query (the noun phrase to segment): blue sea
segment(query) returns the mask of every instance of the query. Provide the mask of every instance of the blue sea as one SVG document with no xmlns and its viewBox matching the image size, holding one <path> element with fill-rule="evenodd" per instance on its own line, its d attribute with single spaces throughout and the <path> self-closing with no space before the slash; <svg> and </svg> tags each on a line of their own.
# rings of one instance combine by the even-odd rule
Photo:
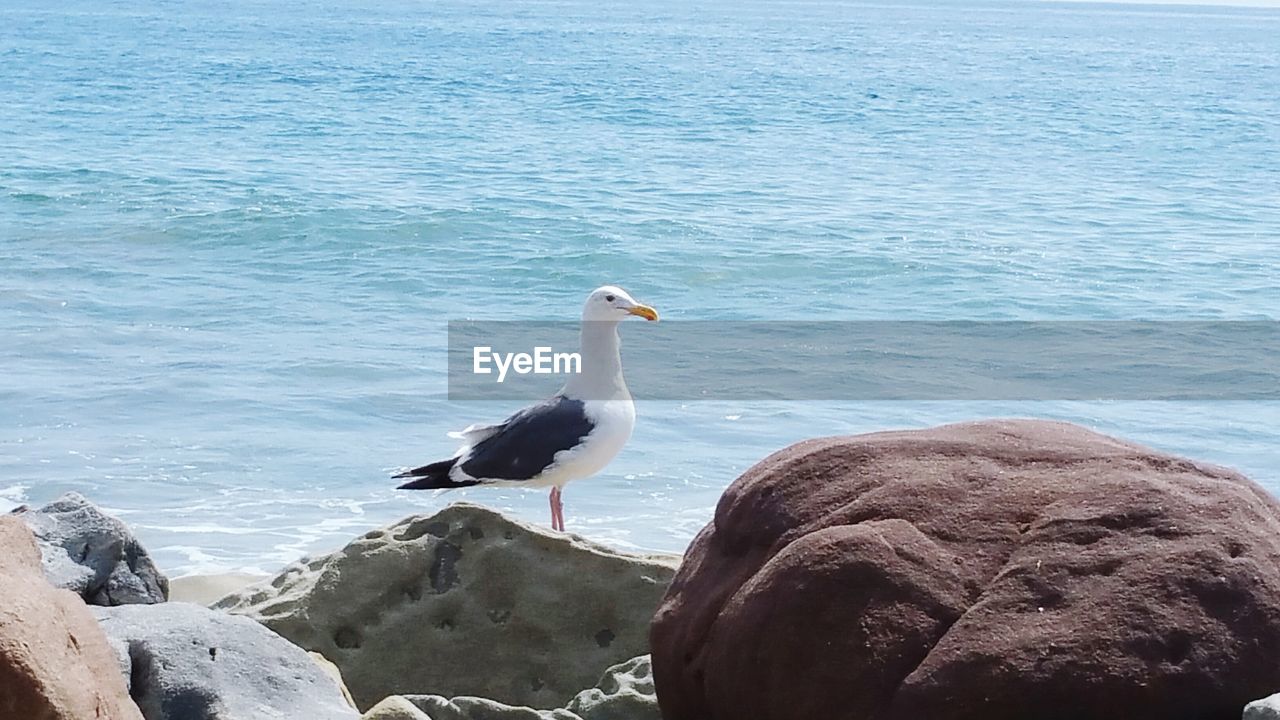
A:
<svg viewBox="0 0 1280 720">
<path fill-rule="evenodd" d="M 624 286 L 672 320 L 943 320 L 1276 319 L 1280 298 L 1280 10 L 994 1 L 892 3 L 633 0 L 492 0 L 356 3 L 349 0 L 57 0 L 47 3 L 0 0 L 0 510 L 78 490 L 129 522 L 169 574 L 272 569 L 392 520 L 467 498 L 546 525 L 546 494 L 481 488 L 445 494 L 395 492 L 387 471 L 451 454 L 447 431 L 505 416 L 514 404 L 448 401 L 444 380 L 448 320 L 576 319 L 586 292 L 607 282 Z M 709 518 L 722 488 L 765 454 L 802 438 L 1006 415 L 1064 418 L 1174 452 L 1235 467 L 1280 492 L 1280 405 L 1261 402 L 661 402 L 639 400 L 637 429 L 629 446 L 601 476 L 570 485 L 565 494 L 568 529 L 619 547 L 678 552 Z"/>
</svg>

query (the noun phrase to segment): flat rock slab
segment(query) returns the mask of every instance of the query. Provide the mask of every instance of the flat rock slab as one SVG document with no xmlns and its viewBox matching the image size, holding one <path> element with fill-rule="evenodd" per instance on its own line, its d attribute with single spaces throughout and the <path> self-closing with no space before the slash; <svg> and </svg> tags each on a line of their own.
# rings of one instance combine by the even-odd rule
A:
<svg viewBox="0 0 1280 720">
<path fill-rule="evenodd" d="M 230 595 L 214 606 L 252 617 L 306 649 L 317 651 L 336 663 L 361 709 L 392 695 L 417 694 L 481 697 L 512 705 L 539 708 L 561 707 L 582 689 L 595 683 L 604 669 L 647 652 L 648 625 L 679 560 L 674 556 L 630 556 L 579 538 L 520 523 L 477 505 L 455 504 L 431 516 L 414 516 L 363 536 L 336 552 L 290 568 L 271 580 Z"/>
<path fill-rule="evenodd" d="M 147 720 L 354 720 L 360 714 L 345 701 L 339 684 L 301 649 L 252 620 L 215 611 L 194 604 L 175 602 L 153 605 L 132 605 L 93 609 L 119 657 L 121 671 L 130 683 L 129 691 Z"/>
<path fill-rule="evenodd" d="M 121 521 L 104 513 L 95 505 L 79 494 L 71 492 L 38 509 L 18 508 L 12 513 L 30 526 L 41 549 L 44 572 L 53 585 L 78 593 L 88 604 L 107 606 L 126 604 L 147 604 L 164 602 L 168 595 L 168 582 L 129 528 Z"/>
<path fill-rule="evenodd" d="M 801 442 L 763 459 L 725 490 L 712 522 L 696 536 L 653 624 L 652 651 L 658 694 L 666 720 L 997 720 L 1115 718 L 1130 720 L 1237 720 L 1246 702 L 1280 689 L 1280 504 L 1256 484 L 1235 472 L 1158 452 L 1062 422 L 991 421 Z"/>
</svg>

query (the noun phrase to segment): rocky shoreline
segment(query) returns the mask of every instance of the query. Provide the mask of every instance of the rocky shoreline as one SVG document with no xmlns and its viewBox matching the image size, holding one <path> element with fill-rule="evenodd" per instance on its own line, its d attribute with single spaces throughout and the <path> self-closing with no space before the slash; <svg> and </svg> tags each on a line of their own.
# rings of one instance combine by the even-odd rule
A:
<svg viewBox="0 0 1280 720">
<path fill-rule="evenodd" d="M 648 623 L 679 562 L 679 556 L 625 554 L 587 540 L 520 523 L 481 506 L 459 503 L 430 516 L 414 516 L 363 535 L 336 552 L 299 562 L 268 578 L 242 575 L 184 579 L 171 585 L 127 527 L 73 492 L 39 509 L 20 508 L 0 520 L 3 555 L 16 560 L 3 568 L 8 591 L 18 593 L 0 627 L 0 718 L 145 718 L 149 720 L 258 720 L 262 718 L 416 720 L 545 719 L 556 720 L 655 720 L 660 718 L 647 653 Z M 51 647 L 65 634 L 78 652 L 69 657 L 22 658 L 13 653 L 15 646 Z M 63 684 L 78 675 L 100 681 Z"/>
<path fill-rule="evenodd" d="M 238 575 L 168 581 L 125 525 L 73 492 L 41 508 L 18 508 L 0 521 L 0 718 L 19 720 L 356 720 L 906 720 L 1045 720 L 1097 718 L 1216 720 L 1280 718 L 1280 636 L 1280 503 L 1238 473 L 1153 451 L 1060 422 L 990 421 L 915 431 L 807 441 L 775 453 L 735 481 L 685 556 L 634 555 L 520 522 L 465 502 L 368 532 L 334 552 L 301 561 L 268 578 Z"/>
</svg>

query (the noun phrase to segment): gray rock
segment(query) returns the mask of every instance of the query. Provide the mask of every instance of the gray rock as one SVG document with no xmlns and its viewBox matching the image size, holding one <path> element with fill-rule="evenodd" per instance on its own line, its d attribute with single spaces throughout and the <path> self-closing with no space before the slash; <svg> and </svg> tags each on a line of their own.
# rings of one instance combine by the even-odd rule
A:
<svg viewBox="0 0 1280 720">
<path fill-rule="evenodd" d="M 426 713 L 413 704 L 405 697 L 397 695 L 389 697 L 378 703 L 362 716 L 362 720 L 432 720 Z"/>
<path fill-rule="evenodd" d="M 567 706 L 567 710 L 586 720 L 663 720 L 658 706 L 649 655 L 644 655 L 607 669 L 595 688 L 585 690 L 577 695 Z"/>
<path fill-rule="evenodd" d="M 31 528 L 41 549 L 43 571 L 52 585 L 78 593 L 88 604 L 105 606 L 160 603 L 168 597 L 168 580 L 154 564 L 146 551 L 123 522 L 102 512 L 99 508 L 79 494 L 71 492 L 38 509 L 19 508 L 12 512 Z"/>
<path fill-rule="evenodd" d="M 436 695 L 418 695 L 392 696 L 379 703 L 364 716 L 362 720 L 662 720 L 653 686 L 649 656 L 642 656 L 610 668 L 595 688 L 579 693 L 565 709 L 543 710 L 512 706 L 486 699 L 473 697 L 457 697 L 450 700 Z"/>
<path fill-rule="evenodd" d="M 516 522 L 481 506 L 457 503 L 432 516 L 414 516 L 361 537 L 335 553 L 290 568 L 268 582 L 246 588 L 219 601 L 215 607 L 249 615 L 304 648 L 320 652 L 336 664 L 362 710 L 392 695 L 432 693 L 446 697 L 471 696 L 538 708 L 563 707 L 576 693 L 598 681 L 602 669 L 647 652 L 649 622 L 680 558 L 676 556 L 632 556 L 581 539 Z"/>
<path fill-rule="evenodd" d="M 147 720 L 352 720 L 360 714 L 346 702 L 337 683 L 302 650 L 252 620 L 209 610 L 194 604 L 175 602 L 146 606 L 134 605 L 92 609 L 120 657 L 131 695 Z"/>
<path fill-rule="evenodd" d="M 471 697 L 460 697 L 449 699 L 434 695 L 411 695 L 404 698 L 433 720 L 582 720 L 577 716 L 562 710 L 537 710 L 526 707 L 512 706 L 483 698 Z"/>
<path fill-rule="evenodd" d="M 1280 693 L 1248 703 L 1245 707 L 1242 720 L 1280 720 Z"/>
</svg>

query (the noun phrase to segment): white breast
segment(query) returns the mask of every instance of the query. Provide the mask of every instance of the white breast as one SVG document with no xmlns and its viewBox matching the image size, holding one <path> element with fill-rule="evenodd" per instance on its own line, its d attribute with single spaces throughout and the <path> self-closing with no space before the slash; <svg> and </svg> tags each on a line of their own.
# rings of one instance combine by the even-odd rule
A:
<svg viewBox="0 0 1280 720">
<path fill-rule="evenodd" d="M 554 485 L 562 487 L 568 482 L 596 474 L 612 461 L 630 438 L 635 424 L 635 404 L 628 398 L 624 400 L 594 401 L 585 401 L 585 413 L 595 426 L 576 448 L 558 453 L 553 464 L 536 479 L 536 485 Z"/>
</svg>

